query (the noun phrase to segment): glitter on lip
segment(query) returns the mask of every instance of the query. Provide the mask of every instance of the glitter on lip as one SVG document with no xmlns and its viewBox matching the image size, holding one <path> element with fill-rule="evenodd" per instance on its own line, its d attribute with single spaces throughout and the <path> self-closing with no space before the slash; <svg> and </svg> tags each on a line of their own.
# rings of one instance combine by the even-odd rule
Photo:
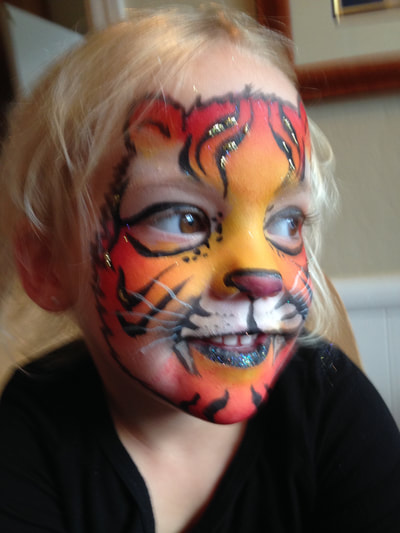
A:
<svg viewBox="0 0 400 533">
<path fill-rule="evenodd" d="M 240 368 L 249 368 L 254 367 L 262 363 L 267 357 L 271 341 L 271 337 L 266 335 L 260 335 L 251 348 L 244 345 L 238 345 L 232 346 L 200 341 L 193 341 L 199 352 L 212 361 L 223 365 Z"/>
</svg>

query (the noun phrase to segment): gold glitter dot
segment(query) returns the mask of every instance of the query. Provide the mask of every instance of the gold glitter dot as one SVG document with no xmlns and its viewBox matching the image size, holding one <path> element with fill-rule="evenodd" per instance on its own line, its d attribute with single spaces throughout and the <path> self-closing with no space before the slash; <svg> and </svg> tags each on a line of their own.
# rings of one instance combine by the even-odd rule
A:
<svg viewBox="0 0 400 533">
<path fill-rule="evenodd" d="M 225 151 L 228 152 L 234 151 L 238 149 L 238 146 L 236 142 L 235 141 L 231 141 L 227 143 L 223 147 Z"/>
<path fill-rule="evenodd" d="M 211 137 L 213 137 L 218 134 L 225 130 L 225 126 L 224 125 L 220 123 L 217 123 L 212 126 L 212 128 L 208 131 L 208 135 Z"/>
<path fill-rule="evenodd" d="M 104 255 L 104 259 L 105 263 L 108 268 L 112 268 L 112 263 L 111 258 L 108 252 L 105 252 Z"/>
<path fill-rule="evenodd" d="M 231 116 L 227 118 L 225 122 L 226 126 L 231 127 L 237 125 L 237 119 L 233 116 Z"/>
<path fill-rule="evenodd" d="M 118 292 L 118 296 L 120 300 L 121 301 L 125 303 L 129 303 L 125 295 L 122 290 L 123 289 L 119 289 Z"/>
<path fill-rule="evenodd" d="M 286 116 L 284 116 L 283 119 L 283 121 L 286 126 L 290 132 L 291 134 L 291 136 L 296 145 L 298 146 L 298 141 L 294 131 L 292 125 Z"/>
</svg>

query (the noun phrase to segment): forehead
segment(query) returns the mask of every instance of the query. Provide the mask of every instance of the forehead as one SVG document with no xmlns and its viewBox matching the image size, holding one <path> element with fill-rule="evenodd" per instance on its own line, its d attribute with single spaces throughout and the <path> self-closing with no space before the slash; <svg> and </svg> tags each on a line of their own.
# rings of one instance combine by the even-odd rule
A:
<svg viewBox="0 0 400 533">
<path fill-rule="evenodd" d="M 298 94 L 294 86 L 284 74 L 276 67 L 266 61 L 262 60 L 227 43 L 223 43 L 197 58 L 182 74 L 179 80 L 175 79 L 163 83 L 160 100 L 165 102 L 172 101 L 176 102 L 184 115 L 195 109 L 197 101 L 210 102 L 214 99 L 219 99 L 228 94 L 243 94 L 244 88 L 249 85 L 252 92 L 275 96 L 277 100 L 285 102 L 297 109 L 299 104 Z M 111 143 L 109 154 L 105 163 L 97 174 L 95 198 L 102 192 L 100 199 L 108 187 L 118 165 L 126 156 L 126 147 L 120 145 L 121 138 L 120 133 L 116 137 L 117 142 L 114 150 Z M 166 146 L 158 134 L 154 135 L 154 129 L 143 132 L 142 142 L 154 144 L 160 148 Z M 166 169 L 176 163 L 176 154 L 169 150 L 165 154 L 172 161 L 163 161 L 163 168 Z M 177 123 L 175 123 L 176 135 L 172 135 L 176 141 L 179 136 L 183 142 L 184 134 Z M 159 87 L 149 87 L 149 93 L 158 93 Z M 126 117 L 127 122 L 132 118 L 132 108 Z M 157 106 L 163 116 L 165 112 L 162 106 Z M 150 157 L 147 161 L 148 166 L 153 164 Z M 156 110 L 153 106 L 151 114 Z M 142 159 L 142 163 L 146 166 L 146 162 Z M 135 142 L 141 142 L 136 137 Z M 154 153 L 151 149 L 148 154 Z"/>
<path fill-rule="evenodd" d="M 303 185 L 307 183 L 307 165 L 310 149 L 307 122 L 304 107 L 299 99 L 296 106 L 273 95 L 253 94 L 246 89 L 240 93 L 214 97 L 205 102 L 198 100 L 191 109 L 185 110 L 179 102 L 163 98 L 145 100 L 136 105 L 128 121 L 125 133 L 126 145 L 135 156 L 126 176 L 131 186 L 125 198 L 131 198 L 139 189 L 148 191 L 156 186 L 172 187 L 177 185 L 180 191 L 216 194 L 221 200 L 226 199 L 232 204 L 243 203 L 263 206 L 279 193 L 304 189 Z"/>
<path fill-rule="evenodd" d="M 174 81 L 163 85 L 164 92 L 181 103 L 183 107 L 187 109 L 191 108 L 199 97 L 204 101 L 229 93 L 241 93 L 245 86 L 250 86 L 253 92 L 259 91 L 265 94 L 274 94 L 281 99 L 296 105 L 299 96 L 296 89 L 288 78 L 276 67 L 270 63 L 255 56 L 229 43 L 220 42 L 220 45 L 202 54 L 186 69 L 178 83 Z"/>
</svg>

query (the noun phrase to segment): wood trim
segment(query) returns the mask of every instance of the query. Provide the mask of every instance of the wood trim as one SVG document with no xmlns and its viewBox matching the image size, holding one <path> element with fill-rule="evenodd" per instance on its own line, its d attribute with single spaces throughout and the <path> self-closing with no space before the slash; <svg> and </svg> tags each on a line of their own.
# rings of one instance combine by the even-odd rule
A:
<svg viewBox="0 0 400 533">
<path fill-rule="evenodd" d="M 299 89 L 303 99 L 307 101 L 358 94 L 387 91 L 395 91 L 400 89 L 400 50 L 398 56 L 378 56 L 371 59 L 366 59 L 350 61 L 317 63 L 311 65 L 295 67 L 299 83 Z M 263 24 L 273 29 L 284 33 L 287 37 L 292 38 L 292 33 L 289 0 L 256 0 L 256 11 L 258 20 Z"/>
<path fill-rule="evenodd" d="M 290 12 L 290 5 L 289 0 L 256 0 L 256 14 L 258 21 L 272 29 L 280 32 L 292 39 L 292 32 Z"/>
</svg>

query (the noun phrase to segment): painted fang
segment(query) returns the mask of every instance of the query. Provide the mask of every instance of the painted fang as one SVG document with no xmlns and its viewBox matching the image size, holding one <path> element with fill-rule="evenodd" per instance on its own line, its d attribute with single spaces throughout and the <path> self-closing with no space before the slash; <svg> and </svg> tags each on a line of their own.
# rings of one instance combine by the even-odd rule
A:
<svg viewBox="0 0 400 533">
<path fill-rule="evenodd" d="M 301 101 L 296 107 L 273 96 L 251 93 L 246 89 L 242 94 L 231 94 L 205 102 L 198 101 L 188 112 L 177 102 L 156 99 L 144 100 L 133 107 L 124 133 L 126 153 L 119 164 L 102 209 L 101 228 L 92 245 L 94 291 L 103 335 L 112 356 L 124 372 L 167 401 L 196 416 L 220 423 L 231 423 L 251 416 L 267 396 L 276 379 L 292 355 L 297 337 L 304 324 L 311 301 L 311 287 L 301 230 L 306 214 L 301 201 L 285 199 L 281 192 L 305 188 L 310 148 L 306 116 Z"/>
</svg>

